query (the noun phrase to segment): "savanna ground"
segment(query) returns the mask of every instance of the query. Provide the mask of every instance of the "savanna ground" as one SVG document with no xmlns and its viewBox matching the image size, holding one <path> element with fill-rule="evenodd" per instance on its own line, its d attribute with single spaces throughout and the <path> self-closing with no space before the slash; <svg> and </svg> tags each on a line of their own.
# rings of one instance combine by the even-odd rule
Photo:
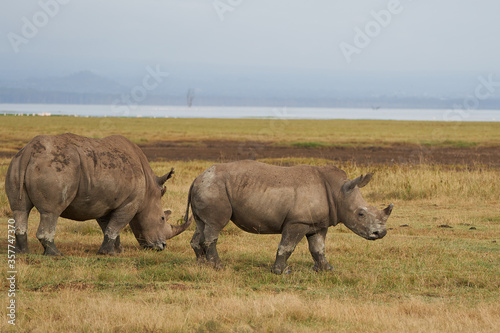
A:
<svg viewBox="0 0 500 333">
<path fill-rule="evenodd" d="M 169 241 L 165 252 L 142 251 L 128 228 L 121 233 L 125 252 L 115 257 L 96 256 L 103 235 L 95 221 L 77 222 L 60 219 L 55 242 L 65 257 L 46 258 L 35 235 L 39 216 L 35 209 L 30 216 L 29 243 L 32 254 L 16 256 L 16 331 L 25 332 L 322 332 L 496 332 L 500 324 L 500 123 L 468 123 L 267 119 L 255 120 L 20 117 L 7 116 L 0 119 L 0 178 L 4 179 L 11 156 L 35 135 L 71 132 L 92 137 L 122 134 L 139 144 L 149 157 L 154 171 L 160 175 L 175 167 L 175 177 L 167 183 L 167 193 L 163 199 L 164 207 L 173 210 L 172 224 L 184 215 L 189 185 L 196 176 L 215 162 L 251 158 L 279 165 L 334 163 L 354 178 L 365 172 L 375 172 L 375 178 L 362 190 L 366 200 L 380 208 L 393 201 L 395 208 L 388 222 L 389 231 L 384 239 L 373 242 L 366 241 L 340 225 L 330 229 L 327 238 L 327 257 L 336 271 L 318 274 L 311 270 L 313 262 L 303 239 L 289 260 L 292 271 L 290 275 L 276 276 L 270 273 L 280 236 L 247 234 L 231 224 L 221 233 L 218 249 L 226 268 L 220 271 L 197 265 L 189 242 L 195 227 Z M 7 220 L 11 216 L 2 181 L 0 185 L 0 251 L 2 270 L 2 283 L 0 332 L 15 331 L 7 322 Z"/>
</svg>

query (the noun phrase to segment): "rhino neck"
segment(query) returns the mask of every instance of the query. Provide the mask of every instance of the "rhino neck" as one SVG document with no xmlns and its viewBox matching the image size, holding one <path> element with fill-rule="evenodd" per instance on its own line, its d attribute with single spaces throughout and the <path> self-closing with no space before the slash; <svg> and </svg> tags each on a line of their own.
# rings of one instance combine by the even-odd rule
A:
<svg viewBox="0 0 500 333">
<path fill-rule="evenodd" d="M 321 166 L 317 168 L 323 180 L 329 207 L 329 214 L 330 226 L 334 226 L 341 222 L 339 219 L 340 217 L 339 212 L 341 196 L 341 189 L 342 185 L 347 177 L 346 173 L 342 170 L 332 165 L 327 165 L 325 166 Z"/>
<path fill-rule="evenodd" d="M 337 203 L 337 196 L 336 196 L 330 183 L 326 180 L 325 181 L 325 188 L 329 209 L 329 224 L 330 226 L 334 226 L 338 224 L 339 220 L 338 219 L 337 206 L 336 201 Z"/>
</svg>

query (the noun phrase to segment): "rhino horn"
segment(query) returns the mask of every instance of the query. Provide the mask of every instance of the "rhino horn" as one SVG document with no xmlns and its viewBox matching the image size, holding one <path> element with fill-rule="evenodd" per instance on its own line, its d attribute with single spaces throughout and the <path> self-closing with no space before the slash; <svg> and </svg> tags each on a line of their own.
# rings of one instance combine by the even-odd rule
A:
<svg viewBox="0 0 500 333">
<path fill-rule="evenodd" d="M 355 179 L 346 182 L 342 187 L 344 192 L 348 192 L 352 191 L 357 185 L 360 189 L 361 188 L 368 184 L 372 178 L 373 174 L 374 173 L 369 173 L 363 176 L 363 175 Z"/>
<path fill-rule="evenodd" d="M 157 183 L 161 186 L 169 179 L 171 178 L 174 173 L 175 173 L 174 168 L 171 168 L 170 172 L 160 177 L 157 177 L 156 179 Z"/>
<path fill-rule="evenodd" d="M 188 221 L 180 225 L 176 225 L 166 224 L 167 225 L 167 229 L 165 237 L 165 241 L 176 236 L 185 231 L 191 224 L 193 217 L 191 216 Z"/>
</svg>

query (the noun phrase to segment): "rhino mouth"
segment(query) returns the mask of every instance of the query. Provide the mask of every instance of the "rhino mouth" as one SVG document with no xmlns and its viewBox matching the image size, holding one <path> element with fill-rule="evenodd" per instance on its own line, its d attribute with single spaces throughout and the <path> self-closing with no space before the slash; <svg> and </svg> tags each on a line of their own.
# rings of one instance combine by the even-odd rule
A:
<svg viewBox="0 0 500 333">
<path fill-rule="evenodd" d="M 366 237 L 366 239 L 371 240 L 375 240 L 383 238 L 387 233 L 388 232 L 384 230 L 382 231 L 375 231 L 368 235 L 368 237 Z"/>
<path fill-rule="evenodd" d="M 155 243 L 145 243 L 141 244 L 141 247 L 144 249 L 148 250 L 163 251 L 166 247 L 166 242 L 157 242 Z"/>
</svg>

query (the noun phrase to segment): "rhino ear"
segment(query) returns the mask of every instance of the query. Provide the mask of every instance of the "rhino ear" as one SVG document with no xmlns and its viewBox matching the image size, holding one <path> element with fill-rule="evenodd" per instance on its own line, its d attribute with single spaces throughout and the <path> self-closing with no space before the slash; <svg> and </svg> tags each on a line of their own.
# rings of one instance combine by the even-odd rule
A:
<svg viewBox="0 0 500 333">
<path fill-rule="evenodd" d="M 371 180 L 373 176 L 373 173 L 369 173 L 364 176 L 365 177 L 361 176 L 362 180 L 356 185 L 360 188 L 361 188 L 368 184 Z"/>
<path fill-rule="evenodd" d="M 348 181 L 342 186 L 342 190 L 346 193 L 352 191 L 357 185 L 360 189 L 361 188 L 368 184 L 372 178 L 373 174 L 374 173 L 368 173 L 368 174 L 364 176 L 362 175 L 359 177 L 355 179 Z"/>
<path fill-rule="evenodd" d="M 171 168 L 171 171 L 168 173 L 160 177 L 157 177 L 157 183 L 161 186 L 169 179 L 171 178 L 174 173 L 175 173 L 174 168 Z"/>
<path fill-rule="evenodd" d="M 392 202 L 390 205 L 383 210 L 386 216 L 388 217 L 391 213 L 393 209 L 394 206 Z"/>
</svg>

